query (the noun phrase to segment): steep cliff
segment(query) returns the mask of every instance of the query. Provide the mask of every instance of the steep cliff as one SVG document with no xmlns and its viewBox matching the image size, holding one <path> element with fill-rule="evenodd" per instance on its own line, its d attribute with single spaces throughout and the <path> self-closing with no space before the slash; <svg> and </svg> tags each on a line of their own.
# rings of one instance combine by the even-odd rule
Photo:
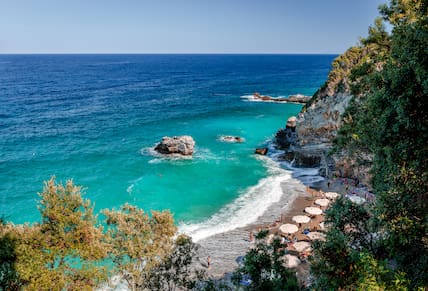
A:
<svg viewBox="0 0 428 291">
<path fill-rule="evenodd" d="M 350 47 L 350 49 L 335 59 L 332 64 L 332 69 L 325 84 L 318 90 L 298 115 L 295 127 L 292 131 L 288 126 L 277 133 L 276 140 L 277 146 L 287 151 L 283 158 L 293 163 L 294 167 L 319 167 L 320 174 L 327 177 L 335 176 L 356 179 L 367 185 L 369 181 L 368 171 L 371 164 L 371 156 L 362 152 L 350 154 L 348 150 L 332 151 L 339 130 L 344 123 L 352 122 L 352 116 L 346 115 L 346 110 L 352 101 L 357 103 L 360 96 L 354 97 L 350 90 L 359 80 L 353 78 L 351 73 L 354 68 L 371 60 L 372 50 L 366 46 Z"/>
</svg>

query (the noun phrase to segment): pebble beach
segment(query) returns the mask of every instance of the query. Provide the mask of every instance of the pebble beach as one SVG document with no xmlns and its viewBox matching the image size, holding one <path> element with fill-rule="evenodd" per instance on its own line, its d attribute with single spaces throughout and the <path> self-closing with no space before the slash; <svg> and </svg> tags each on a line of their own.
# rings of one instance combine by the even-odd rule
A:
<svg viewBox="0 0 428 291">
<path fill-rule="evenodd" d="M 206 270 L 208 276 L 214 279 L 227 281 L 230 280 L 232 272 L 238 267 L 237 258 L 244 255 L 255 243 L 251 239 L 259 230 L 268 230 L 271 239 L 275 236 L 280 238 L 289 239 L 291 242 L 284 241 L 284 245 L 287 249 L 288 254 L 296 257 L 298 261 L 292 256 L 293 264 L 299 264 L 295 268 L 298 279 L 302 282 L 307 281 L 309 277 L 309 265 L 305 257 L 311 254 L 311 248 L 305 247 L 301 250 L 301 245 L 306 246 L 312 242 L 311 238 L 307 236 L 308 231 L 317 234 L 322 237 L 325 230 L 323 222 L 324 220 L 324 211 L 328 206 L 322 207 L 316 204 L 315 201 L 326 197 L 325 193 L 330 192 L 334 192 L 344 196 L 350 191 L 349 186 L 341 180 L 327 181 L 323 181 L 318 183 L 312 187 L 306 186 L 300 181 L 296 179 L 291 179 L 281 184 L 283 194 L 280 200 L 274 204 L 261 216 L 253 223 L 244 227 L 211 236 L 200 241 L 199 262 L 200 267 Z M 300 215 L 308 215 L 305 211 L 305 207 L 316 207 L 321 209 L 323 213 L 319 215 L 310 215 L 311 219 L 308 223 L 298 224 L 292 220 L 293 216 Z M 280 226 L 287 223 L 298 225 L 298 231 L 292 234 L 284 234 L 279 229 Z M 210 267 L 208 268 L 206 259 L 209 255 L 211 259 Z M 296 241 L 298 243 L 295 248 Z"/>
</svg>

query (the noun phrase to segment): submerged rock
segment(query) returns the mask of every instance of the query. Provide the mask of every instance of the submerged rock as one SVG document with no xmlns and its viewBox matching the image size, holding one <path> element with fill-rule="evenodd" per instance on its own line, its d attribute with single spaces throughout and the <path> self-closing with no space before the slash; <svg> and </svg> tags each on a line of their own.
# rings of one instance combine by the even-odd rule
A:
<svg viewBox="0 0 428 291">
<path fill-rule="evenodd" d="M 162 154 L 178 154 L 186 156 L 193 155 L 194 151 L 195 142 L 191 136 L 176 136 L 172 137 L 163 137 L 162 140 L 155 148 L 156 151 Z"/>
</svg>

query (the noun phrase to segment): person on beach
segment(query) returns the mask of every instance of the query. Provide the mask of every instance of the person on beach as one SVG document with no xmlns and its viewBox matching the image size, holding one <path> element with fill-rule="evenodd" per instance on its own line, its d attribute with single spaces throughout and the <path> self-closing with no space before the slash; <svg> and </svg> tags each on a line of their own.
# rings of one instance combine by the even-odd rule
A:
<svg viewBox="0 0 428 291">
<path fill-rule="evenodd" d="M 207 267 L 209 270 L 211 263 L 211 258 L 209 255 L 207 258 Z"/>
<path fill-rule="evenodd" d="M 249 241 L 252 242 L 253 242 L 254 236 L 253 237 L 253 233 L 254 232 L 250 231 L 249 236 Z"/>
</svg>

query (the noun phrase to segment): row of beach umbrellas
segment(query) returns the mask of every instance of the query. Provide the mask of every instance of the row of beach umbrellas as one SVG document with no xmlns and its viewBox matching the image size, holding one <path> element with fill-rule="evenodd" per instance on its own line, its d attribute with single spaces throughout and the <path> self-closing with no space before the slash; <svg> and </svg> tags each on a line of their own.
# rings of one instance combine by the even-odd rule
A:
<svg viewBox="0 0 428 291">
<path fill-rule="evenodd" d="M 294 268 L 298 266 L 301 262 L 297 256 L 289 254 L 286 254 L 283 259 L 284 259 L 284 266 L 288 268 Z M 296 251 L 300 253 L 312 250 L 310 242 L 305 241 L 298 241 L 294 242 L 293 246 Z M 287 223 L 280 226 L 279 229 L 282 233 L 292 234 L 298 231 L 297 225 L 289 223 Z M 293 221 L 298 224 L 310 222 L 311 218 L 306 215 L 297 215 L 292 217 Z M 306 234 L 310 240 L 325 240 L 325 234 L 318 232 L 310 232 Z M 322 214 L 322 210 L 317 207 L 306 207 L 305 212 L 311 215 L 318 215 Z M 329 205 L 328 204 L 328 199 L 324 199 L 327 200 L 327 204 L 325 204 L 325 201 L 319 201 L 315 204 L 322 206 L 323 205 Z"/>
<path fill-rule="evenodd" d="M 297 215 L 292 217 L 292 221 L 298 224 L 302 224 L 309 223 L 312 217 L 307 216 L 317 215 L 321 215 L 323 212 L 321 208 L 312 206 L 310 207 L 306 207 L 304 210 L 308 215 L 301 215 Z M 314 201 L 315 204 L 321 207 L 327 207 L 331 202 L 340 197 L 340 194 L 333 192 L 324 193 L 325 198 L 319 198 Z M 286 254 L 283 259 L 284 259 L 284 265 L 289 268 L 293 268 L 298 266 L 301 262 L 297 256 Z M 295 233 L 300 229 L 297 225 L 290 223 L 285 223 L 280 226 L 279 229 L 282 233 L 287 234 L 291 234 Z M 305 241 L 298 241 L 293 244 L 294 249 L 300 253 L 312 250 L 310 242 Z M 311 240 L 321 240 L 325 241 L 326 235 L 323 233 L 315 231 L 305 233 L 307 237 Z M 365 202 L 364 198 L 354 195 L 348 197 L 353 203 L 361 204 Z M 272 233 L 268 238 L 269 242 L 275 237 Z M 326 228 L 323 221 L 320 225 L 321 229 Z"/>
<path fill-rule="evenodd" d="M 313 202 L 317 205 L 323 207 L 327 207 L 331 202 L 340 197 L 340 194 L 333 192 L 327 192 L 323 194 L 326 198 L 317 199 Z M 298 266 L 300 262 L 299 258 L 293 255 L 288 254 L 284 256 L 284 265 L 289 268 L 293 268 Z M 310 251 L 312 250 L 310 242 L 304 241 L 296 241 L 293 245 L 296 251 L 301 252 Z M 280 226 L 279 229 L 282 232 L 288 234 L 292 234 L 298 231 L 298 227 L 293 224 L 287 223 Z M 326 235 L 320 232 L 314 231 L 306 234 L 307 237 L 312 240 L 321 240 L 325 241 Z M 293 222 L 300 224 L 310 222 L 311 218 L 306 215 L 297 215 L 292 217 Z M 306 207 L 304 211 L 310 215 L 319 215 L 323 213 L 322 209 L 313 206 L 311 207 Z M 351 196 L 347 198 L 349 198 L 353 203 L 361 204 L 365 202 L 364 198 L 357 196 Z M 324 221 L 319 225 L 323 230 L 324 226 Z"/>
</svg>

